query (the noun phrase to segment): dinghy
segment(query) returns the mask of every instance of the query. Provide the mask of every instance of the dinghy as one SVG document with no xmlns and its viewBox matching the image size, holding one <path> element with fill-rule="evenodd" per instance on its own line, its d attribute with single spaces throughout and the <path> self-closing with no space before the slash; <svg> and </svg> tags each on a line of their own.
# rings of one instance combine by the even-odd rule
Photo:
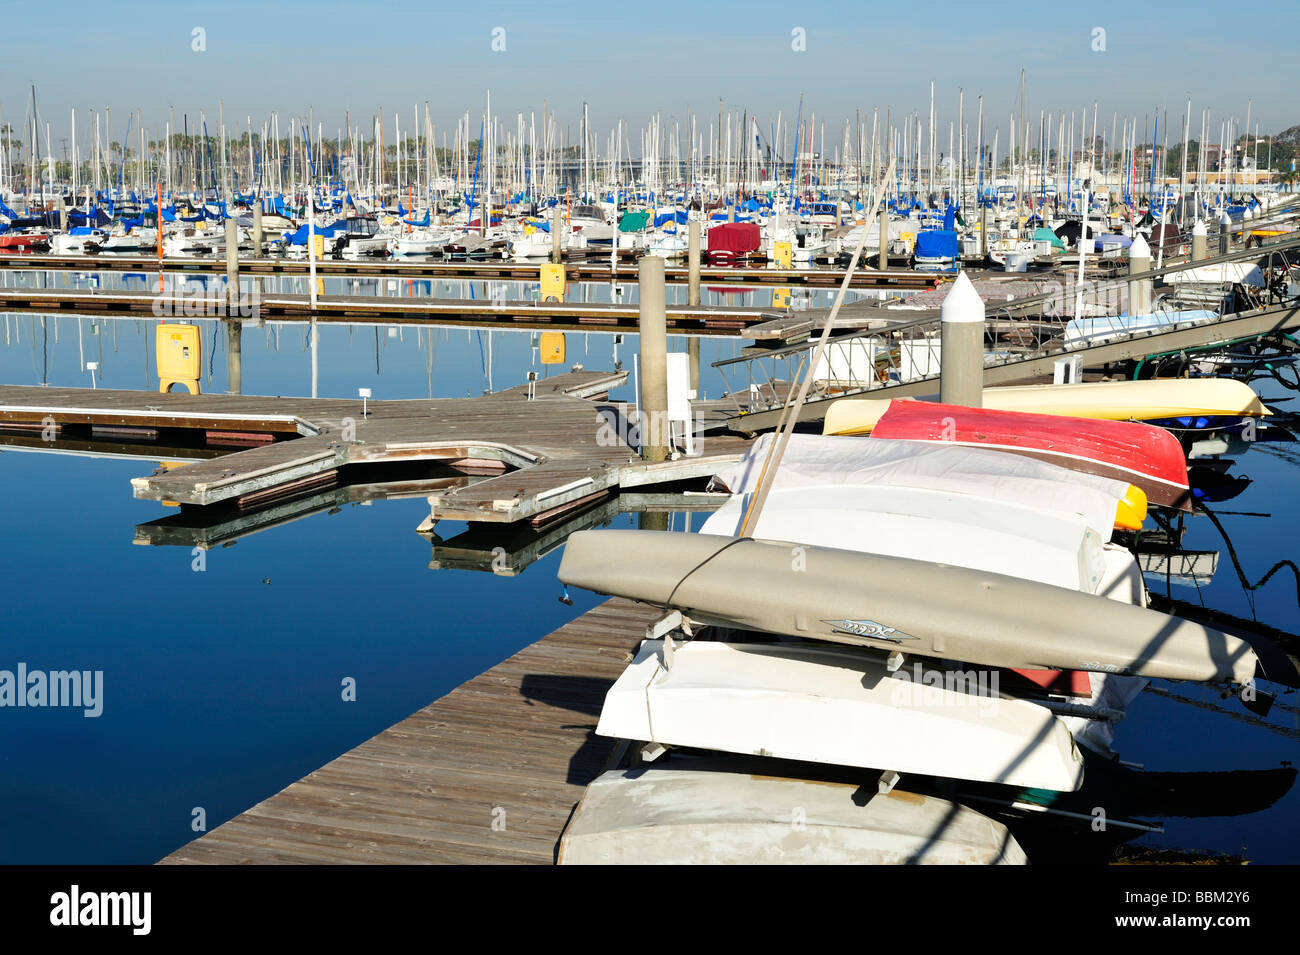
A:
<svg viewBox="0 0 1300 955">
<path fill-rule="evenodd" d="M 983 391 L 982 405 L 991 410 L 1027 412 L 1094 419 L 1156 421 L 1192 416 L 1234 418 L 1267 416 L 1271 413 L 1247 384 L 1231 378 L 1190 378 L 1082 383 L 1070 385 L 1036 385 L 987 388 Z M 856 435 L 870 433 L 889 407 L 889 399 L 844 398 L 833 402 L 827 409 L 823 430 L 825 435 Z"/>
<path fill-rule="evenodd" d="M 883 662 L 849 648 L 806 644 L 734 643 L 695 640 L 669 648 L 665 640 L 647 640 L 607 694 L 596 731 L 598 735 L 690 748 L 1060 790 L 1073 790 L 1082 782 L 1082 758 L 1066 726 L 1046 708 L 1022 700 L 1003 699 L 990 690 L 989 671 L 946 671 L 936 668 L 903 668 L 891 673 Z"/>
<path fill-rule="evenodd" d="M 775 482 L 751 536 L 967 567 L 1090 593 L 1137 606 L 1147 605 L 1139 568 L 1127 547 L 1104 543 L 1108 535 L 1098 529 L 1126 482 L 1081 475 L 1051 464 L 1001 452 L 913 441 L 792 435 Z M 1004 684 L 1020 684 L 1038 695 L 1044 687 L 1076 697 L 1087 713 L 1101 713 L 1105 718 L 1064 716 L 1077 741 L 1109 755 L 1113 738 L 1112 715 L 1121 714 L 1146 682 L 1139 678 L 1110 674 L 1018 668 L 1004 673 Z M 705 521 L 700 533 L 736 537 L 771 438 L 757 440 L 738 464 L 714 477 L 714 484 L 741 490 Z"/>
<path fill-rule="evenodd" d="M 1256 674 L 1256 655 L 1244 641 L 1211 628 L 1113 600 L 1011 576 L 936 563 L 785 542 L 650 531 L 601 530 L 578 532 L 568 539 L 558 576 L 566 584 L 676 610 L 697 622 L 1009 668 L 1070 669 L 1195 681 L 1244 683 Z"/>
<path fill-rule="evenodd" d="M 557 857 L 559 865 L 606 864 L 1002 864 L 1026 864 L 1027 857 L 1003 825 L 967 807 L 936 797 L 896 790 L 862 800 L 859 784 L 783 778 L 725 769 L 725 765 L 694 761 L 700 768 L 639 768 L 605 772 L 589 785 L 560 841 Z"/>
<path fill-rule="evenodd" d="M 1072 470 L 1103 476 L 1139 486 L 1153 504 L 1190 510 L 1191 502 L 1185 454 L 1179 441 L 1167 431 L 1144 424 L 963 407 L 932 402 L 894 400 L 871 433 L 873 438 L 898 439 L 986 448 L 1027 456 Z"/>
</svg>

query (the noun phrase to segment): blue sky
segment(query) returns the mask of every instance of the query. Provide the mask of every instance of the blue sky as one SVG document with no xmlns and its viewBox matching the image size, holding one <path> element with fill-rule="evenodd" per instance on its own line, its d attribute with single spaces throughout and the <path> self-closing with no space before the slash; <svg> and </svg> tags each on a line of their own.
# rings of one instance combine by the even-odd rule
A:
<svg viewBox="0 0 1300 955">
<path fill-rule="evenodd" d="M 468 108 L 476 119 L 490 87 L 495 111 L 508 117 L 549 105 L 574 132 L 584 99 L 599 133 L 621 117 L 638 130 L 653 111 L 681 121 L 693 109 L 706 125 L 722 98 L 727 109 L 748 109 L 766 127 L 780 109 L 789 118 L 804 93 L 805 110 L 827 120 L 827 139 L 855 109 L 927 112 L 930 81 L 935 83 L 941 149 L 962 87 L 972 118 L 976 96 L 983 94 L 991 125 L 1005 124 L 1016 103 L 1020 67 L 1027 69 L 1027 115 L 1099 105 L 1100 116 L 1147 115 L 1167 108 L 1175 129 L 1190 94 L 1196 130 L 1202 107 L 1212 110 L 1214 137 L 1225 113 L 1244 119 L 1248 99 L 1262 134 L 1300 122 L 1293 43 L 1300 12 L 1293 0 L 1262 0 L 1251 5 L 1249 23 L 1203 0 L 1045 5 L 949 4 L 733 3 L 576 4 L 499 1 L 438 9 L 438 4 L 392 0 L 381 5 L 323 0 L 309 4 L 238 1 L 111 4 L 70 0 L 60 5 L 55 33 L 48 8 L 28 3 L 3 3 L 8 49 L 0 83 L 1 120 L 21 125 L 33 81 L 56 144 L 66 133 L 70 108 L 113 108 L 114 139 L 122 136 L 127 110 L 144 109 L 146 127 L 157 129 L 170 105 L 194 119 L 203 107 L 212 121 L 222 100 L 229 125 L 252 115 L 255 127 L 274 109 L 285 119 L 312 107 L 330 137 L 350 108 L 354 123 L 398 109 L 409 128 L 413 105 L 427 102 L 441 132 Z M 206 50 L 192 50 L 194 28 L 205 30 Z M 493 29 L 503 28 L 505 51 L 493 52 Z M 1105 51 L 1094 51 L 1094 28 L 1104 29 Z M 804 31 L 806 50 L 792 50 L 796 27 Z"/>
</svg>

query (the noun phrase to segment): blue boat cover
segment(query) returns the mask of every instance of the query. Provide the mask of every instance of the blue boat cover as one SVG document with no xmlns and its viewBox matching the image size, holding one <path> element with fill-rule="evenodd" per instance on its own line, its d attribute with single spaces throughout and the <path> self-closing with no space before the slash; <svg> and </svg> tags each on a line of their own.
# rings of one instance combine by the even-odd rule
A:
<svg viewBox="0 0 1300 955">
<path fill-rule="evenodd" d="M 935 258 L 955 258 L 958 253 L 958 239 L 955 231 L 947 230 L 931 230 L 918 233 L 916 238 L 915 253 L 916 257 Z"/>
</svg>

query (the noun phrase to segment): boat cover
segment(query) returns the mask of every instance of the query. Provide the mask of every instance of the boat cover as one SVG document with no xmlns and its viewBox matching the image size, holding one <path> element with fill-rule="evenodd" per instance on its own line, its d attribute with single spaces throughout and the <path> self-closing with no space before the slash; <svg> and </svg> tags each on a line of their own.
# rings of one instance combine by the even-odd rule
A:
<svg viewBox="0 0 1300 955">
<path fill-rule="evenodd" d="M 707 243 L 708 252 L 712 254 L 720 253 L 745 254 L 758 250 L 761 246 L 761 232 L 757 223 L 737 223 L 720 224 L 708 230 Z"/>
<path fill-rule="evenodd" d="M 1089 526 L 1109 536 L 1118 502 L 1128 491 L 1127 483 L 1070 470 L 1030 458 L 969 447 L 945 447 L 915 440 L 862 440 L 849 437 L 797 434 L 791 434 L 772 490 L 822 486 L 874 484 L 939 491 L 1082 516 Z M 716 475 L 713 482 L 734 494 L 750 494 L 757 488 L 773 435 L 765 434 L 754 442 L 740 461 Z"/>
<path fill-rule="evenodd" d="M 955 231 L 936 230 L 922 231 L 917 235 L 914 253 L 917 258 L 955 258 L 958 254 L 958 241 Z"/>
</svg>

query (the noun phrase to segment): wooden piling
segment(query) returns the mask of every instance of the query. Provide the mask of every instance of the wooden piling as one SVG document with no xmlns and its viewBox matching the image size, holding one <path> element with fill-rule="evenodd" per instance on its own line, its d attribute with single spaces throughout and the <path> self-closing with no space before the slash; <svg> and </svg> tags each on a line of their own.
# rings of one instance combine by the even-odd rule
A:
<svg viewBox="0 0 1300 955">
<path fill-rule="evenodd" d="M 656 256 L 643 256 L 638 267 L 640 374 L 639 411 L 641 415 L 641 454 L 645 460 L 653 462 L 664 461 L 668 456 L 667 413 L 667 350 L 664 259 Z"/>
</svg>

